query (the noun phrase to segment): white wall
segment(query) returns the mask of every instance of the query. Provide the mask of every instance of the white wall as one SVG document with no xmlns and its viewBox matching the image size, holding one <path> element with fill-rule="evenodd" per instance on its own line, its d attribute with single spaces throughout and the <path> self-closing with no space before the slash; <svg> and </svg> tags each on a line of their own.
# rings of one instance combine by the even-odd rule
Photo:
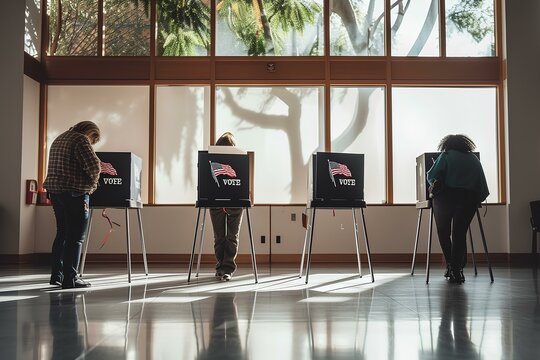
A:
<svg viewBox="0 0 540 360">
<path fill-rule="evenodd" d="M 26 185 L 26 179 L 32 179 L 37 180 L 38 174 L 39 124 L 39 104 L 40 84 L 25 75 L 24 77 L 23 115 L 22 134 L 22 150 L 21 173 L 20 192 L 21 196 L 20 201 L 20 224 L 19 247 L 19 254 L 29 254 L 34 252 L 35 226 L 36 213 L 34 205 L 25 205 Z"/>
<path fill-rule="evenodd" d="M 536 0 L 525 0 L 521 1 L 506 1 L 506 21 L 507 83 L 507 154 L 508 172 L 507 176 L 509 200 L 508 210 L 510 253 L 525 253 L 530 252 L 531 244 L 531 227 L 529 221 L 530 214 L 529 201 L 540 200 L 540 144 L 539 140 L 540 126 L 538 109 L 540 72 L 537 61 L 540 57 L 540 23 L 538 19 L 540 15 L 540 3 Z"/>
</svg>

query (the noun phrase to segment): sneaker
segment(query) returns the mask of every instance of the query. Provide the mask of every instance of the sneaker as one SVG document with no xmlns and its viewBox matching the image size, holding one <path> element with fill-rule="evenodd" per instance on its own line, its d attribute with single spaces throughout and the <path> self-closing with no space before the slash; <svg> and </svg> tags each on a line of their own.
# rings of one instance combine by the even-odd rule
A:
<svg viewBox="0 0 540 360">
<path fill-rule="evenodd" d="M 218 269 L 217 269 L 215 273 L 215 277 L 220 279 L 222 278 L 224 274 L 222 270 Z"/>
<path fill-rule="evenodd" d="M 91 286 L 91 284 L 89 282 L 85 281 L 78 277 L 76 277 L 70 282 L 63 282 L 62 285 L 62 289 L 82 288 L 87 288 Z"/>
<path fill-rule="evenodd" d="M 231 274 L 223 274 L 223 277 L 222 275 L 221 280 L 227 282 L 231 280 L 232 276 Z"/>
</svg>

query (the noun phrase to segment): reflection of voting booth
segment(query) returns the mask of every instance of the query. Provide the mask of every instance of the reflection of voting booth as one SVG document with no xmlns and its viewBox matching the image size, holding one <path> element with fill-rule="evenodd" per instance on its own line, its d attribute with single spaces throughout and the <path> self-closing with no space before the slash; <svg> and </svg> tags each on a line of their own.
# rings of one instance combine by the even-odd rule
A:
<svg viewBox="0 0 540 360">
<path fill-rule="evenodd" d="M 196 206 L 198 210 L 194 237 L 189 265 L 188 282 L 190 282 L 193 266 L 195 249 L 199 230 L 200 217 L 202 208 L 203 216 L 197 270 L 197 277 L 199 272 L 206 218 L 206 209 L 211 208 L 241 208 L 246 209 L 253 272 L 256 284 L 258 281 L 257 270 L 253 239 L 249 208 L 253 205 L 250 198 L 250 187 L 253 177 L 252 171 L 253 167 L 252 154 L 238 153 L 237 148 L 222 146 L 211 147 L 212 151 L 198 151 L 198 181 Z"/>
<path fill-rule="evenodd" d="M 102 162 L 110 164 L 116 172 L 116 175 L 101 173 L 97 190 L 90 197 L 90 205 L 89 224 L 80 266 L 80 274 L 83 275 L 94 209 L 103 209 L 107 208 L 124 209 L 125 213 L 126 238 L 127 242 L 127 259 L 128 281 L 131 282 L 131 248 L 129 218 L 129 209 L 136 209 L 138 221 L 143 258 L 145 270 L 145 274 L 148 275 L 148 271 L 141 211 L 142 206 L 141 191 L 142 159 L 137 156 L 129 152 L 97 152 L 96 154 Z"/>
<path fill-rule="evenodd" d="M 440 154 L 439 152 L 423 153 L 416 158 L 416 194 L 417 200 L 416 207 L 418 210 L 418 216 L 415 241 L 411 270 L 411 275 L 414 275 L 414 271 L 416 260 L 416 255 L 418 246 L 420 229 L 422 217 L 422 213 L 424 209 L 429 209 L 428 244 L 428 249 L 426 265 L 426 283 L 429 283 L 430 260 L 432 240 L 433 224 L 433 212 L 432 201 L 429 192 L 429 184 L 427 180 L 427 173 L 431 168 Z M 476 210 L 476 215 L 478 222 L 479 228 L 492 282 L 494 279 L 482 223 L 480 215 L 478 210 Z M 469 226 L 469 234 L 473 265 L 475 275 L 477 275 L 477 269 L 475 257 L 474 246 L 471 230 Z M 476 151 L 474 154 L 480 159 L 480 154 Z"/>
<path fill-rule="evenodd" d="M 364 200 L 364 154 L 358 154 L 318 152 L 312 155 L 311 166 L 308 183 L 309 187 L 308 213 L 310 220 L 307 225 L 299 276 L 302 277 L 306 247 L 309 241 L 306 269 L 306 285 L 308 282 L 311 258 L 316 209 L 352 209 L 357 260 L 360 276 L 362 276 L 359 249 L 358 227 L 355 209 L 359 208 L 361 212 L 363 231 L 372 283 L 374 278 L 370 255 L 370 251 L 363 209 L 367 206 Z"/>
</svg>

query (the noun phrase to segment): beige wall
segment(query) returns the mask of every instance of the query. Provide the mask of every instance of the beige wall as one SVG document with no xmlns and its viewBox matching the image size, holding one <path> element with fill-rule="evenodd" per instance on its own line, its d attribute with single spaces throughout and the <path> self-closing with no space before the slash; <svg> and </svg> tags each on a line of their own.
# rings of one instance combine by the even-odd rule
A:
<svg viewBox="0 0 540 360">
<path fill-rule="evenodd" d="M 305 231 L 301 224 L 302 207 L 285 206 L 257 206 L 251 210 L 253 227 L 253 233 L 257 254 L 301 254 Z M 197 214 L 195 207 L 162 206 L 164 207 L 147 207 L 142 210 L 147 252 L 151 254 L 190 254 Z M 364 210 L 372 254 L 412 253 L 416 229 L 417 211 L 413 206 L 372 206 Z M 331 210 L 319 210 L 316 219 L 313 253 L 351 254 L 355 252 L 352 216 L 351 210 L 337 210 L 335 218 Z M 108 230 L 108 223 L 101 215 L 101 211 L 96 210 L 92 227 L 89 248 L 90 253 L 125 253 L 125 216 L 122 210 L 108 210 L 109 218 L 121 224 L 121 228 L 117 228 L 104 248 L 100 250 L 99 244 Z M 488 206 L 487 216 L 482 218 L 490 252 L 495 253 L 507 253 L 505 206 Z M 36 228 L 37 238 L 35 250 L 38 253 L 49 253 L 54 236 L 54 219 L 51 207 L 38 207 Z M 130 218 L 133 253 L 140 253 L 139 239 L 135 211 Z M 211 223 L 208 214 L 203 254 L 213 254 L 213 247 Z M 249 254 L 247 226 L 247 220 L 244 216 L 241 234 L 240 254 Z M 419 253 L 426 253 L 426 247 L 428 212 L 424 211 Z M 483 253 L 476 220 L 472 223 L 473 237 L 477 253 Z M 437 237 L 434 229 L 433 253 L 440 253 Z M 362 237 L 361 241 L 361 253 L 366 253 Z M 266 244 L 261 244 L 261 236 L 266 236 Z M 291 221 L 291 213 L 296 214 L 296 221 Z M 279 234 L 282 243 L 276 244 L 276 238 Z M 356 212 L 360 225 L 360 211 Z"/>
<path fill-rule="evenodd" d="M 509 234 L 509 250 L 513 253 L 526 253 L 531 251 L 531 227 L 529 221 L 530 214 L 529 201 L 540 199 L 540 126 L 538 104 L 540 97 L 540 69 L 537 62 L 540 57 L 540 24 L 538 20 L 540 16 L 540 2 L 536 0 L 525 0 L 521 1 L 506 1 L 506 48 L 508 69 L 507 92 L 507 142 L 508 184 L 509 203 L 508 208 Z"/>
<path fill-rule="evenodd" d="M 39 101 L 40 87 L 39 83 L 24 75 L 23 119 L 22 144 L 21 179 L 20 188 L 20 224 L 19 247 L 19 254 L 29 254 L 34 252 L 36 209 L 34 205 L 25 205 L 26 185 L 26 179 L 32 179 L 37 180 L 38 172 L 39 127 Z"/>
<path fill-rule="evenodd" d="M 0 254 L 19 254 L 20 206 L 20 190 L 22 159 L 23 89 L 24 34 L 25 22 L 25 1 L 2 1 L 0 16 L 0 43 L 2 47 L 0 59 L 0 161 L 2 168 L 0 175 Z"/>
</svg>

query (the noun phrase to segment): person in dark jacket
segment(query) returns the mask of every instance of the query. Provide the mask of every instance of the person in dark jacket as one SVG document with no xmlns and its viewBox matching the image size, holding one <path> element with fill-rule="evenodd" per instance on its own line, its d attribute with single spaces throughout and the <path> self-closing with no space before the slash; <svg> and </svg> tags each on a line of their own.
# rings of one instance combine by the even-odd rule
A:
<svg viewBox="0 0 540 360">
<path fill-rule="evenodd" d="M 472 152 L 476 147 L 473 141 L 465 135 L 448 135 L 442 139 L 438 147 L 441 153 L 427 174 L 427 179 L 435 193 L 433 197 L 433 207 L 439 240 L 447 266 L 446 276 L 450 282 L 460 284 L 465 281 L 463 273 L 466 257 L 466 234 L 473 217 L 480 203 L 486 199 L 489 194 L 487 183 L 480 161 Z"/>
<path fill-rule="evenodd" d="M 61 286 L 65 289 L 90 287 L 89 283 L 77 276 L 82 244 L 86 234 L 89 215 L 89 195 L 96 190 L 101 170 L 100 161 L 91 147 L 100 140 L 100 131 L 97 125 L 90 121 L 84 121 L 77 124 L 57 137 L 53 142 L 50 149 L 47 175 L 44 185 L 50 197 L 56 221 L 57 232 L 52 248 L 52 260 L 50 284 Z"/>
<path fill-rule="evenodd" d="M 211 208 L 210 213 L 214 234 L 214 249 L 217 262 L 216 267 L 216 277 L 223 281 L 230 281 L 237 266 L 235 262 L 238 253 L 239 235 L 243 212 L 242 208 Z M 216 146 L 236 146 L 236 141 L 232 133 L 226 131 L 216 142 Z"/>
</svg>

